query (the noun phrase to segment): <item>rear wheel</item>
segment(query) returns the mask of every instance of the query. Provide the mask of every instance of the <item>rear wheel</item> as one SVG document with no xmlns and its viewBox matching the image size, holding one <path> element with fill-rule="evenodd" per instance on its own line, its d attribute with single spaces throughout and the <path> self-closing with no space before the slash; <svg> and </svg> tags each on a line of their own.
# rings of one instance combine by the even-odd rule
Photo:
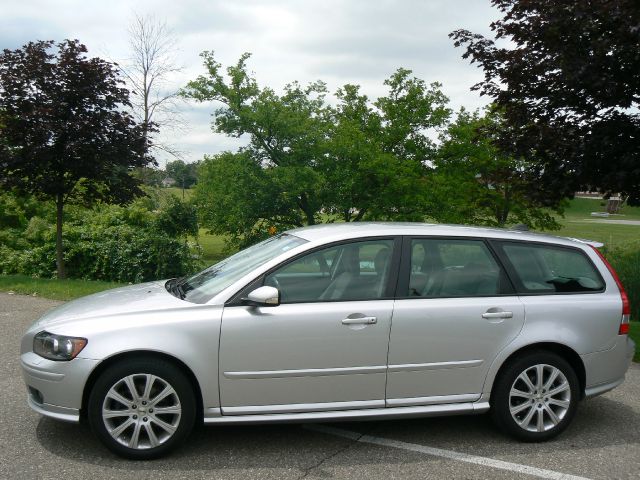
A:
<svg viewBox="0 0 640 480">
<path fill-rule="evenodd" d="M 173 364 L 163 360 L 141 358 L 116 364 L 105 371 L 98 379 L 90 395 L 88 403 L 88 418 L 92 429 L 105 446 L 118 455 L 133 459 L 151 459 L 164 455 L 182 443 L 192 429 L 195 421 L 196 403 L 192 386 L 184 374 Z"/>
<path fill-rule="evenodd" d="M 573 369 L 565 359 L 551 352 L 536 352 L 522 356 L 510 364 L 497 380 L 492 395 L 492 416 L 497 425 L 509 434 L 521 440 L 531 442 L 548 440 L 559 434 L 568 426 L 576 412 L 579 396 L 579 382 Z"/>
</svg>

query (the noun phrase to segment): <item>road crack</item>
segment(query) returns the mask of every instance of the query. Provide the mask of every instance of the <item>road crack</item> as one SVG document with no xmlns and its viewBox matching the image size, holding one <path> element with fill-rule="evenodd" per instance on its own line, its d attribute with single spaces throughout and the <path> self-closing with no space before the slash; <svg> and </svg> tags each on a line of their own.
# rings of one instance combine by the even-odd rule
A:
<svg viewBox="0 0 640 480">
<path fill-rule="evenodd" d="M 312 471 L 316 470 L 329 461 L 348 450 L 358 443 L 362 437 L 366 436 L 366 433 L 361 433 L 345 445 L 321 459 L 315 464 L 307 468 L 303 469 L 302 474 L 295 480 L 302 480 L 308 477 Z"/>
</svg>

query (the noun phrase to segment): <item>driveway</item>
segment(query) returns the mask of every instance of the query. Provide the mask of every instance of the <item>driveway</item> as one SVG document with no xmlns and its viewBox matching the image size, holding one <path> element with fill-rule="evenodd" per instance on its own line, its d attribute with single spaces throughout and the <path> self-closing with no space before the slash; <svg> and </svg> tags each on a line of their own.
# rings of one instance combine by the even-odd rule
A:
<svg viewBox="0 0 640 480">
<path fill-rule="evenodd" d="M 86 426 L 60 423 L 40 417 L 28 408 L 25 401 L 26 394 L 19 371 L 18 347 L 21 334 L 34 319 L 60 302 L 38 298 L 0 293 L 0 327 L 5 334 L 0 353 L 0 378 L 2 389 L 2 421 L 0 429 L 0 478 L 73 480 L 130 479 L 259 479 L 343 478 L 371 480 L 449 478 L 482 479 L 544 478 L 559 479 L 583 478 L 602 479 L 609 478 L 640 479 L 640 365 L 633 365 L 624 384 L 613 392 L 582 403 L 572 426 L 558 439 L 542 444 L 526 444 L 513 441 L 497 432 L 486 415 L 396 421 L 313 425 L 285 425 L 199 428 L 183 448 L 168 458 L 150 462 L 131 462 L 114 457 L 95 440 Z"/>
</svg>

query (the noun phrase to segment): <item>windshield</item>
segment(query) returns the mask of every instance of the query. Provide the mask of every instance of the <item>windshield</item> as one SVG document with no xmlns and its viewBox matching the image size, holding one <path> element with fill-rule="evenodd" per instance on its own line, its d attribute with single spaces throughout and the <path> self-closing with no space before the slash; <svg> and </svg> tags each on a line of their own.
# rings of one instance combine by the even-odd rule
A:
<svg viewBox="0 0 640 480">
<path fill-rule="evenodd" d="M 303 239 L 290 234 L 280 234 L 241 251 L 202 271 L 184 280 L 171 285 L 167 283 L 167 289 L 177 296 L 194 303 L 205 303 L 233 283 L 260 266 L 297 246 L 307 242 Z"/>
</svg>

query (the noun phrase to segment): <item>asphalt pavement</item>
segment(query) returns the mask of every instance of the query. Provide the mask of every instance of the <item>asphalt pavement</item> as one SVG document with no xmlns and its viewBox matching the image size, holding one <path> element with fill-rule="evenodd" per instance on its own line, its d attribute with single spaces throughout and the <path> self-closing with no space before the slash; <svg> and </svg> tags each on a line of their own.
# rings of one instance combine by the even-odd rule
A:
<svg viewBox="0 0 640 480">
<path fill-rule="evenodd" d="M 203 427 L 198 429 L 181 449 L 169 457 L 151 462 L 126 461 L 111 454 L 94 438 L 87 426 L 61 423 L 41 417 L 26 406 L 26 393 L 19 370 L 19 338 L 30 323 L 59 302 L 38 298 L 0 293 L 0 328 L 3 333 L 0 354 L 0 377 L 2 397 L 2 420 L 0 424 L 0 479 L 100 480 L 105 479 L 302 479 L 436 479 L 450 478 L 483 479 L 545 478 L 640 479 L 640 364 L 632 365 L 625 383 L 614 391 L 582 403 L 572 425 L 558 439 L 542 444 L 525 444 L 507 438 L 496 430 L 487 415 L 336 424 Z"/>
</svg>

